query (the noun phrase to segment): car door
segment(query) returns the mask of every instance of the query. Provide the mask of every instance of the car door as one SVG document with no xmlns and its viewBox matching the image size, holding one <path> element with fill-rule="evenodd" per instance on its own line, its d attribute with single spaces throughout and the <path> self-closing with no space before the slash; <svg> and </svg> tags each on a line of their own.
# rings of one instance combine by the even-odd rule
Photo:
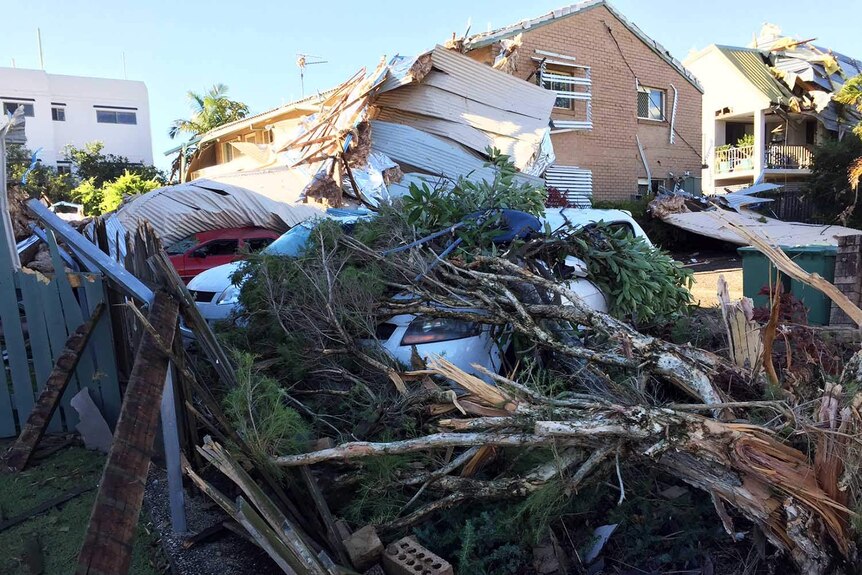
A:
<svg viewBox="0 0 862 575">
<path fill-rule="evenodd" d="M 205 270 L 228 263 L 236 259 L 239 246 L 239 240 L 235 238 L 220 238 L 205 242 L 185 253 L 184 258 L 184 275 L 182 279 L 187 283 L 195 276 Z"/>
</svg>

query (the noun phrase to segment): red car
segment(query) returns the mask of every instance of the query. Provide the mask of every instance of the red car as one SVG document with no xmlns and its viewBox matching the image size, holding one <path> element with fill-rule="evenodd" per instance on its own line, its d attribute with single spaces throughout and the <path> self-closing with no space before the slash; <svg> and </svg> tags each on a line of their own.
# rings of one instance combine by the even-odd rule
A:
<svg viewBox="0 0 862 575">
<path fill-rule="evenodd" d="M 177 242 L 166 249 L 171 261 L 185 284 L 201 272 L 242 258 L 243 253 L 260 251 L 281 235 L 277 232 L 264 228 L 247 227 L 208 231 L 193 234 Z"/>
</svg>

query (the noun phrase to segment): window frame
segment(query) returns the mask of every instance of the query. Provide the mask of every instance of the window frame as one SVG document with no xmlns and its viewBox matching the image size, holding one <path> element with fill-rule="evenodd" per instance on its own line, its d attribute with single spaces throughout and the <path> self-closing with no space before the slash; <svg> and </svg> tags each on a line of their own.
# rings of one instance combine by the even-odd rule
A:
<svg viewBox="0 0 862 575">
<path fill-rule="evenodd" d="M 127 125 L 137 125 L 137 110 L 124 110 L 97 108 L 95 109 L 96 113 L 96 122 L 100 124 Z M 121 115 L 128 117 L 130 116 L 133 121 L 120 121 Z M 114 121 L 110 121 L 106 119 L 109 115 L 113 115 Z"/>
<path fill-rule="evenodd" d="M 66 121 L 65 108 L 64 106 L 56 106 L 52 105 L 51 109 L 52 121 L 64 122 Z"/>
<path fill-rule="evenodd" d="M 205 250 L 206 257 L 223 256 L 233 256 L 238 254 L 240 250 L 240 240 L 237 238 L 214 238 L 200 244 L 192 250 L 192 257 L 198 257 L 193 254 L 199 250 Z M 211 253 L 212 246 L 219 245 L 219 244 L 226 245 L 233 244 L 233 249 L 228 253 Z"/>
<path fill-rule="evenodd" d="M 35 117 L 35 105 L 34 101 L 14 100 L 8 100 L 4 99 L 2 102 L 4 115 L 8 115 L 14 113 L 19 105 L 24 106 L 24 117 Z"/>
<path fill-rule="evenodd" d="M 640 106 L 638 101 L 636 111 L 638 119 L 656 122 L 663 122 L 667 121 L 667 115 L 666 111 L 667 105 L 667 90 L 659 88 L 647 86 L 638 86 L 638 99 L 641 94 L 645 94 L 647 99 L 647 116 L 640 116 Z M 650 115 L 655 102 L 652 101 L 652 94 L 659 94 L 661 98 L 660 115 L 659 119 Z"/>
</svg>

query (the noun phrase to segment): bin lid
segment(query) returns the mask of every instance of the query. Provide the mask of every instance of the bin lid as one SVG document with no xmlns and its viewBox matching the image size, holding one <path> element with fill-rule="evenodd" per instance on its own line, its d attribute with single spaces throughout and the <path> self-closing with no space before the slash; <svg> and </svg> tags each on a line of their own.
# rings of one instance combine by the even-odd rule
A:
<svg viewBox="0 0 862 575">
<path fill-rule="evenodd" d="M 788 255 L 795 255 L 807 253 L 812 254 L 833 255 L 837 254 L 837 246 L 831 245 L 825 245 L 813 244 L 813 245 L 779 246 L 783 252 Z M 747 253 L 756 252 L 760 252 L 757 248 L 750 246 L 736 248 L 738 252 L 743 255 Z"/>
</svg>

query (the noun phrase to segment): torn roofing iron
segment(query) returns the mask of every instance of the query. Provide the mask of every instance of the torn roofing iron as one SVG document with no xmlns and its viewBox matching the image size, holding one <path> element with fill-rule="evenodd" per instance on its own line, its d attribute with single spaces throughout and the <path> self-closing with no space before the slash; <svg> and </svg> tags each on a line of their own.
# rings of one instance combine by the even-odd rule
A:
<svg viewBox="0 0 862 575">
<path fill-rule="evenodd" d="M 196 232 L 213 229 L 251 226 L 267 228 L 281 233 L 298 223 L 323 212 L 312 205 L 290 204 L 267 197 L 248 189 L 226 183 L 201 179 L 177 185 L 160 188 L 134 198 L 106 219 L 110 239 L 114 240 L 118 231 L 123 238 L 126 230 L 136 230 L 139 224 L 146 220 L 150 222 L 166 247 Z M 121 244 L 118 251 L 124 251 Z"/>
<path fill-rule="evenodd" d="M 549 24 L 559 19 L 575 15 L 596 7 L 603 6 L 609 11 L 628 29 L 654 52 L 674 68 L 677 72 L 703 94 L 703 89 L 696 77 L 684 67 L 682 63 L 671 55 L 669 51 L 649 36 L 635 24 L 629 20 L 606 0 L 588 0 L 558 9 L 539 17 L 528 19 L 491 31 L 470 36 L 464 40 L 464 45 L 467 50 L 485 46 L 494 42 L 517 34 L 523 31 Z"/>
<path fill-rule="evenodd" d="M 495 172 L 486 166 L 489 146 L 509 155 L 520 172 L 515 178 L 541 186 L 539 177 L 554 160 L 548 126 L 556 94 L 463 55 L 439 46 L 415 58 L 394 57 L 367 75 L 363 69 L 331 91 L 205 133 L 200 143 L 216 140 L 235 152 L 230 160 L 219 162 L 213 146 L 199 148 L 187 169 L 199 176 L 184 184 L 162 188 L 126 202 L 107 222 L 110 237 L 135 229 L 142 220 L 149 220 L 166 246 L 196 232 L 220 228 L 256 226 L 282 231 L 333 206 L 361 202 L 368 205 L 405 193 L 410 182 L 451 182 L 461 178 L 493 180 Z M 253 123 L 256 128 L 265 124 L 271 135 L 268 144 L 244 140 Z"/>
<path fill-rule="evenodd" d="M 741 48 L 717 45 L 716 48 L 762 93 L 773 103 L 788 106 L 793 99 L 793 95 L 782 83 L 777 80 L 767 65 L 761 52 L 755 49 Z"/>
</svg>

